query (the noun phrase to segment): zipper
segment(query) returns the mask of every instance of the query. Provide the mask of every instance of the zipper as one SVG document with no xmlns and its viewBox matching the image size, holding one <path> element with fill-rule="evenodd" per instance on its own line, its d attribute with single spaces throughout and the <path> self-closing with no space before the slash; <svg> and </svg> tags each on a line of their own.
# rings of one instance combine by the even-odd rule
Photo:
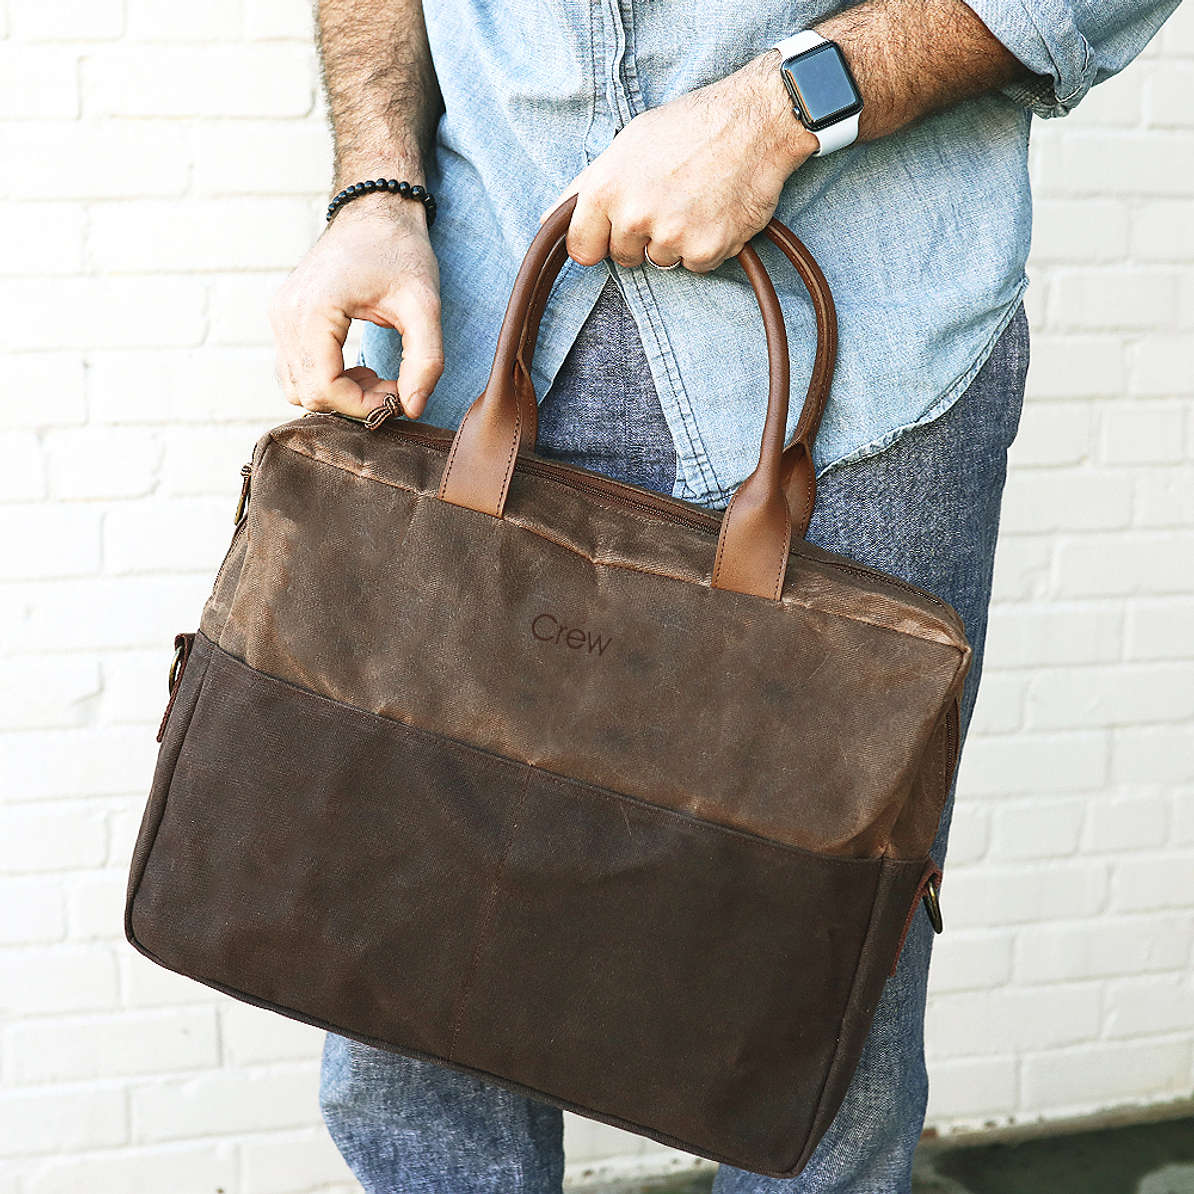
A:
<svg viewBox="0 0 1194 1194">
<path fill-rule="evenodd" d="M 242 478 L 242 485 L 234 516 L 234 522 L 238 527 L 246 513 L 248 502 L 250 498 L 251 481 L 253 470 L 253 463 L 247 463 L 241 466 L 240 474 Z"/>
<path fill-rule="evenodd" d="M 555 481 L 578 492 L 595 494 L 613 505 L 645 513 L 675 524 L 716 535 L 720 529 L 720 519 L 693 505 L 601 476 L 579 468 L 520 453 L 515 466 L 517 471 Z M 949 604 L 931 592 L 904 580 L 865 566 L 835 560 L 828 562 L 831 567 L 869 579 L 875 579 L 928 601 L 942 611 L 958 616 Z M 416 439 L 441 453 L 446 453 L 454 437 L 452 430 L 417 423 L 404 417 L 393 425 L 393 433 Z M 337 418 L 362 427 L 366 420 L 334 412 L 308 412 L 306 419 Z"/>
</svg>

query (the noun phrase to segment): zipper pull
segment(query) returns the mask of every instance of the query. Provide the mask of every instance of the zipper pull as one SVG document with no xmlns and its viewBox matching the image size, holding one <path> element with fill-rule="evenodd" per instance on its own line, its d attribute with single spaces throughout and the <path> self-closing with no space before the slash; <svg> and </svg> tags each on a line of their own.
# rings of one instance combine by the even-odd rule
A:
<svg viewBox="0 0 1194 1194">
<path fill-rule="evenodd" d="M 368 412 L 363 421 L 365 426 L 369 430 L 376 430 L 390 415 L 402 417 L 402 409 L 396 395 L 386 394 L 381 404 L 373 408 Z"/>
<path fill-rule="evenodd" d="M 241 466 L 240 473 L 243 479 L 239 498 L 234 517 L 234 524 L 239 525 L 246 512 L 250 494 L 251 479 L 253 470 L 252 463 L 247 463 Z"/>
</svg>

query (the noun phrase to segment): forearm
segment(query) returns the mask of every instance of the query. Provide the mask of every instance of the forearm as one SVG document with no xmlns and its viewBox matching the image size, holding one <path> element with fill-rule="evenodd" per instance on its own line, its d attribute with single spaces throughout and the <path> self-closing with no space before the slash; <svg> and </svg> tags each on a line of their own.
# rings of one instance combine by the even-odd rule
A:
<svg viewBox="0 0 1194 1194">
<path fill-rule="evenodd" d="M 860 140 L 870 140 L 890 134 L 912 121 L 966 99 L 999 87 L 1024 72 L 1021 66 L 962 0 L 868 0 L 819 23 L 816 31 L 840 44 L 865 98 L 859 132 Z"/>
<path fill-rule="evenodd" d="M 886 136 L 921 117 L 1001 86 L 1026 71 L 962 0 L 866 0 L 816 24 L 816 32 L 840 45 L 862 92 L 864 105 L 860 120 L 859 139 L 864 141 Z M 779 52 L 771 49 L 750 64 L 765 95 L 764 107 L 784 132 L 783 148 L 791 153 L 794 169 L 808 154 L 808 137 L 792 113 L 779 74 Z"/>
<path fill-rule="evenodd" d="M 317 0 L 317 40 L 334 141 L 334 192 L 353 182 L 385 175 L 424 183 L 424 163 L 430 154 L 442 102 L 433 68 L 420 0 Z"/>
</svg>

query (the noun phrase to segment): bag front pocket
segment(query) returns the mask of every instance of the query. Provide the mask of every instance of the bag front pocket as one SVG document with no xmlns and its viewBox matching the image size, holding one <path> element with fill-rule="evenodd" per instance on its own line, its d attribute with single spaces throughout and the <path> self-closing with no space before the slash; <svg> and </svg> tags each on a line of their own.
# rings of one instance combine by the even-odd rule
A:
<svg viewBox="0 0 1194 1194">
<path fill-rule="evenodd" d="M 130 876 L 125 928 L 130 941 L 157 962 L 241 998 L 379 1046 L 447 1062 L 589 1115 L 717 1159 L 776 1174 L 790 1170 L 831 1112 L 866 1030 L 921 865 L 817 855 L 551 773 L 325 698 L 252 669 L 199 633 L 170 718 Z"/>
</svg>

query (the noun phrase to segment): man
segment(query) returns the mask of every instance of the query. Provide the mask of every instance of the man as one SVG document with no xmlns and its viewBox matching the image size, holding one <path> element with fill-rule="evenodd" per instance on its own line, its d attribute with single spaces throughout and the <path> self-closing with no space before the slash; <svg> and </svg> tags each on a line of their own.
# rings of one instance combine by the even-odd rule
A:
<svg viewBox="0 0 1194 1194">
<path fill-rule="evenodd" d="M 360 416 L 395 394 L 405 414 L 452 427 L 484 385 L 510 285 L 541 214 L 576 193 L 566 264 L 545 314 L 531 377 L 542 404 L 538 450 L 703 504 L 720 508 L 756 462 L 767 375 L 757 308 L 732 256 L 776 214 L 805 240 L 824 269 L 839 308 L 839 367 L 814 454 L 820 489 L 809 540 L 906 578 L 947 598 L 962 616 L 975 653 L 962 702 L 965 730 L 977 690 L 1006 455 L 1018 422 L 1028 347 L 1022 305 L 1031 216 L 1025 153 L 1031 114 L 1062 115 L 1141 50 L 1177 0 L 872 0 L 838 11 L 818 0 L 742 5 L 729 0 L 436 0 L 320 0 L 320 44 L 336 147 L 335 190 L 365 179 L 394 178 L 429 187 L 439 202 L 433 231 L 423 204 L 383 191 L 348 201 L 279 293 L 273 308 L 280 380 L 291 403 Z M 330 1131 L 369 1194 L 558 1192 L 563 1168 L 560 1112 L 471 1077 L 327 1036 L 320 1100 Z M 836 1120 L 801 1176 L 785 1183 L 721 1167 L 717 1192 L 906 1193 L 927 1099 L 921 1035 L 931 934 L 919 916 L 881 1001 L 863 1057 Z M 787 315 L 795 379 L 809 374 L 813 318 L 794 273 L 762 238 L 757 242 Z M 352 318 L 368 320 L 361 366 L 344 370 L 341 349 Z M 818 85 L 849 95 L 838 111 L 815 112 Z M 933 853 L 944 858 L 952 796 Z"/>
</svg>

